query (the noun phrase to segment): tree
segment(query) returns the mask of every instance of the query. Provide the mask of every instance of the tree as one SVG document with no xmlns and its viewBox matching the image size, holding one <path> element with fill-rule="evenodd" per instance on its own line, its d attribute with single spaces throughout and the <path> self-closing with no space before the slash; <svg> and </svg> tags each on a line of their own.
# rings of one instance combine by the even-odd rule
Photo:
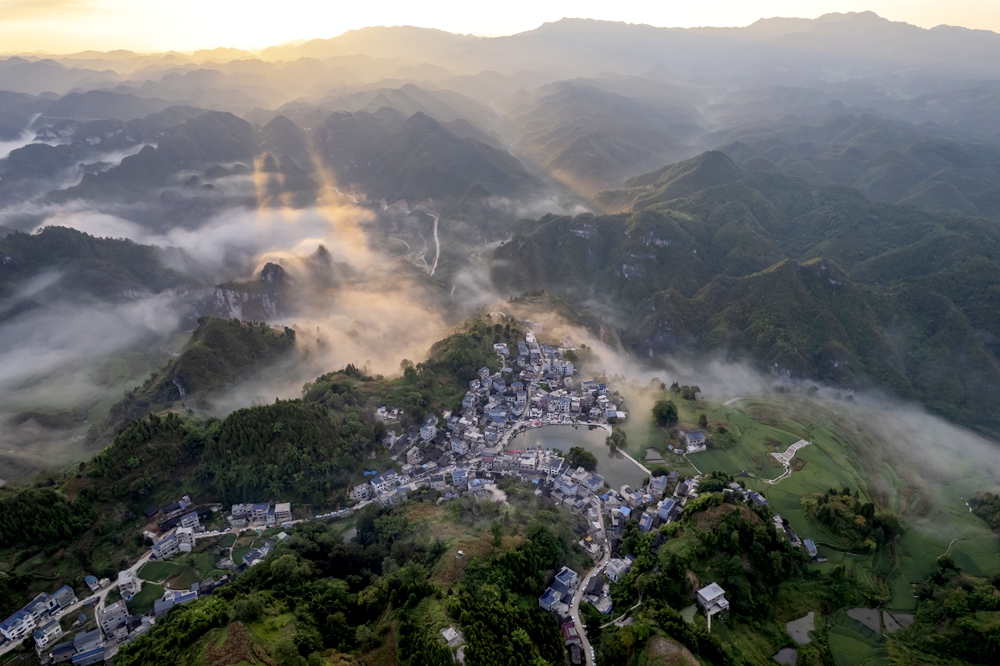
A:
<svg viewBox="0 0 1000 666">
<path fill-rule="evenodd" d="M 606 438 L 606 444 L 614 451 L 621 449 L 627 448 L 627 434 L 622 430 L 618 428 L 614 428 L 611 435 Z"/>
<path fill-rule="evenodd" d="M 494 548 L 499 548 L 502 544 L 503 531 L 502 526 L 498 521 L 494 521 L 489 528 L 493 538 L 492 541 Z"/>
<path fill-rule="evenodd" d="M 708 428 L 708 423 L 706 414 L 702 413 L 699 417 L 698 424 L 700 428 Z"/>
<path fill-rule="evenodd" d="M 594 471 L 598 463 L 596 456 L 581 447 L 571 447 L 566 457 L 566 463 L 571 468 L 582 467 L 589 471 Z"/>
<path fill-rule="evenodd" d="M 678 419 L 678 411 L 676 406 L 672 401 L 660 399 L 654 404 L 652 411 L 654 418 L 661 427 L 668 427 L 677 423 Z"/>
<path fill-rule="evenodd" d="M 301 659 L 298 648 L 291 638 L 287 636 L 279 639 L 274 648 L 273 655 L 275 660 L 279 666 L 297 666 L 301 663 Z"/>
</svg>

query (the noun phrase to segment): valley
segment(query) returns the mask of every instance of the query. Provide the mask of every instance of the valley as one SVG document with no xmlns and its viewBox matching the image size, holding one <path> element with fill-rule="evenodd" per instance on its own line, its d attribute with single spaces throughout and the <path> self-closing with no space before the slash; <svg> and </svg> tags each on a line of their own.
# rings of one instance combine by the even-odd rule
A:
<svg viewBox="0 0 1000 666">
<path fill-rule="evenodd" d="M 410 25 L 349 27 L 353 14 L 293 4 L 268 10 L 267 25 L 232 37 L 251 10 L 215 21 L 212 7 L 171 39 L 190 40 L 209 23 L 215 48 L 150 52 L 105 46 L 67 53 L 0 51 L 0 664 L 250 666 L 670 666 L 956 666 L 1000 661 L 1000 40 L 986 25 L 917 25 L 869 11 L 727 22 L 743 27 L 663 27 L 642 7 L 625 21 L 549 16 L 541 7 L 507 13 L 532 27 L 489 37 Z M 8 44 L 24 42 L 9 26 L 64 25 L 53 8 L 23 6 L 0 15 Z M 188 7 L 152 16 L 147 0 L 135 0 L 142 35 L 172 26 Z M 91 5 L 62 8 L 93 29 Z M 385 7 L 379 21 L 404 22 L 407 14 Z M 98 38 L 74 28 L 67 45 Z M 107 22 L 126 21 L 119 8 L 105 7 Z M 472 6 L 446 25 L 472 20 Z"/>
</svg>

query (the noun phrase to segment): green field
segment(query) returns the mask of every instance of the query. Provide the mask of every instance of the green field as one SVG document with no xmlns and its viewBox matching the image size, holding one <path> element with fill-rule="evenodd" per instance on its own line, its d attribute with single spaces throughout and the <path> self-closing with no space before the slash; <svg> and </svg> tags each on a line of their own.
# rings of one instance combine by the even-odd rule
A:
<svg viewBox="0 0 1000 666">
<path fill-rule="evenodd" d="M 231 548 L 237 539 L 237 535 L 234 533 L 229 533 L 220 538 L 218 545 L 223 548 Z"/>
<path fill-rule="evenodd" d="M 139 615 L 147 613 L 151 611 L 156 600 L 162 598 L 165 589 L 159 585 L 150 583 L 142 584 L 142 588 L 138 594 L 133 597 L 131 601 L 127 602 L 129 609 L 133 615 Z"/>
<path fill-rule="evenodd" d="M 813 566 L 828 573 L 838 563 L 848 568 L 863 582 L 878 590 L 890 609 L 905 611 L 916 607 L 910 585 L 920 582 L 934 569 L 938 557 L 947 553 L 964 569 L 976 575 L 1000 569 L 1000 544 L 996 535 L 970 511 L 964 500 L 980 490 L 996 490 L 997 484 L 988 471 L 990 466 L 962 454 L 963 447 L 978 451 L 993 445 L 935 419 L 927 422 L 959 451 L 950 455 L 946 447 L 919 445 L 905 416 L 847 402 L 817 399 L 795 394 L 771 394 L 748 397 L 727 405 L 705 401 L 687 401 L 668 393 L 678 407 L 681 429 L 694 428 L 701 413 L 706 414 L 710 433 L 722 427 L 732 434 L 733 445 L 686 456 L 700 472 L 750 473 L 741 483 L 766 495 L 774 511 L 787 519 L 800 537 L 813 539 L 829 562 Z M 799 502 L 804 495 L 843 487 L 858 491 L 861 498 L 901 516 L 906 530 L 893 551 L 866 556 L 843 552 L 843 541 L 806 517 Z M 625 425 L 631 452 L 643 456 L 647 447 L 662 451 L 668 467 L 688 472 L 681 457 L 666 451 L 667 433 L 645 418 L 633 418 Z M 767 483 L 785 471 L 768 454 L 781 451 L 802 438 L 812 442 L 796 454 L 795 472 L 774 484 Z M 633 405 L 653 404 L 648 391 L 628 397 Z"/>
<path fill-rule="evenodd" d="M 159 562 L 149 561 L 138 572 L 139 577 L 144 581 L 161 582 L 177 574 L 179 567 L 176 563 L 167 561 L 165 562 Z"/>
<path fill-rule="evenodd" d="M 232 559 L 234 563 L 238 566 L 242 564 L 242 560 L 243 556 L 251 550 L 251 546 L 241 546 L 235 547 L 232 551 Z"/>
</svg>

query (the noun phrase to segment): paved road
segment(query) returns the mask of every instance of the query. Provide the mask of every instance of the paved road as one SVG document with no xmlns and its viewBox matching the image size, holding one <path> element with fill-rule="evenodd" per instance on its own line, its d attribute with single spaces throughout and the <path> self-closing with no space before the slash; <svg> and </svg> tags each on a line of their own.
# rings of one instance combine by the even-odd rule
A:
<svg viewBox="0 0 1000 666">
<path fill-rule="evenodd" d="M 86 605 L 87 602 L 96 597 L 95 607 L 95 611 L 104 607 L 106 597 L 113 589 L 117 589 L 117 584 L 113 583 L 95 594 L 85 598 L 65 609 L 59 617 L 61 618 L 65 616 L 71 617 Z M 147 551 L 137 562 L 129 568 L 136 573 L 148 561 L 151 555 L 151 551 Z M 23 639 L 5 644 L 0 649 L 0 656 L 5 654 L 20 646 Z"/>
<path fill-rule="evenodd" d="M 581 581 L 577 590 L 574 595 L 571 606 L 571 616 L 576 626 L 578 634 L 581 638 L 582 647 L 584 651 L 585 663 L 589 666 L 593 666 L 594 660 L 590 653 L 592 648 L 579 615 L 579 607 L 587 584 L 593 576 L 597 574 L 598 570 L 606 564 L 610 558 L 610 548 L 606 540 L 606 534 L 604 534 L 604 515 L 601 511 L 598 515 L 601 526 L 601 533 L 605 537 L 603 557 L 588 573 Z"/>
<path fill-rule="evenodd" d="M 601 566 L 605 565 L 610 557 L 610 551 L 605 544 L 603 557 L 588 573 L 586 577 L 582 579 L 577 590 L 574 594 L 570 611 L 571 617 L 575 624 L 582 643 L 585 658 L 587 666 L 593 666 L 594 661 L 591 655 L 591 645 L 585 631 L 584 626 L 580 618 L 579 609 L 582 597 L 588 583 L 594 575 L 596 575 Z"/>
</svg>

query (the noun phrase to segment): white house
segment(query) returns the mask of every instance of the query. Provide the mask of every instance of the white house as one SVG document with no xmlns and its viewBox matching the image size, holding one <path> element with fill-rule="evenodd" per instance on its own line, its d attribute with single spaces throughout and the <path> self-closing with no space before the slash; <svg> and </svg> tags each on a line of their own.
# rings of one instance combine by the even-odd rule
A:
<svg viewBox="0 0 1000 666">
<path fill-rule="evenodd" d="M 106 635 L 110 635 L 114 631 L 126 623 L 129 615 L 124 601 L 120 600 L 102 609 L 97 611 L 97 619 L 99 624 Z"/>
<path fill-rule="evenodd" d="M 697 601 L 704 611 L 708 620 L 710 630 L 712 616 L 729 608 L 729 604 L 725 597 L 725 591 L 716 583 L 714 582 L 697 591 Z"/>
<path fill-rule="evenodd" d="M 372 486 L 379 492 L 386 492 L 396 487 L 398 480 L 398 476 L 395 470 L 389 470 L 371 480 Z"/>
<path fill-rule="evenodd" d="M 630 571 L 632 566 L 632 558 L 616 558 L 609 561 L 606 567 L 606 574 L 614 583 L 620 583 L 622 577 Z"/>
<path fill-rule="evenodd" d="M 266 503 L 259 503 L 251 505 L 250 516 L 253 523 L 267 523 L 270 511 L 270 506 Z"/>
<path fill-rule="evenodd" d="M 181 517 L 180 525 L 185 528 L 191 528 L 194 530 L 200 529 L 200 521 L 197 512 L 191 512 Z"/>
<path fill-rule="evenodd" d="M 706 437 L 701 431 L 693 431 L 686 434 L 686 444 L 688 453 L 701 452 L 707 450 Z"/>
<path fill-rule="evenodd" d="M 371 486 L 367 483 L 356 485 L 352 492 L 354 498 L 360 501 L 368 500 L 371 496 Z"/>
<path fill-rule="evenodd" d="M 464 455 L 468 452 L 469 448 L 468 444 L 465 440 L 458 438 L 451 438 L 451 450 L 455 453 L 459 455 Z"/>
<path fill-rule="evenodd" d="M 191 553 L 195 544 L 194 529 L 187 527 L 180 527 L 174 532 L 177 539 L 179 551 L 185 553 Z"/>
<path fill-rule="evenodd" d="M 170 535 L 155 544 L 152 548 L 152 552 L 151 559 L 162 561 L 176 556 L 180 551 L 180 543 L 175 535 Z"/>
<path fill-rule="evenodd" d="M 141 590 L 141 584 L 135 573 L 130 570 L 119 571 L 117 584 L 122 598 L 129 599 Z"/>
<path fill-rule="evenodd" d="M 63 632 L 59 622 L 56 620 L 50 620 L 33 632 L 33 636 L 37 649 L 43 649 L 57 639 Z"/>
</svg>

